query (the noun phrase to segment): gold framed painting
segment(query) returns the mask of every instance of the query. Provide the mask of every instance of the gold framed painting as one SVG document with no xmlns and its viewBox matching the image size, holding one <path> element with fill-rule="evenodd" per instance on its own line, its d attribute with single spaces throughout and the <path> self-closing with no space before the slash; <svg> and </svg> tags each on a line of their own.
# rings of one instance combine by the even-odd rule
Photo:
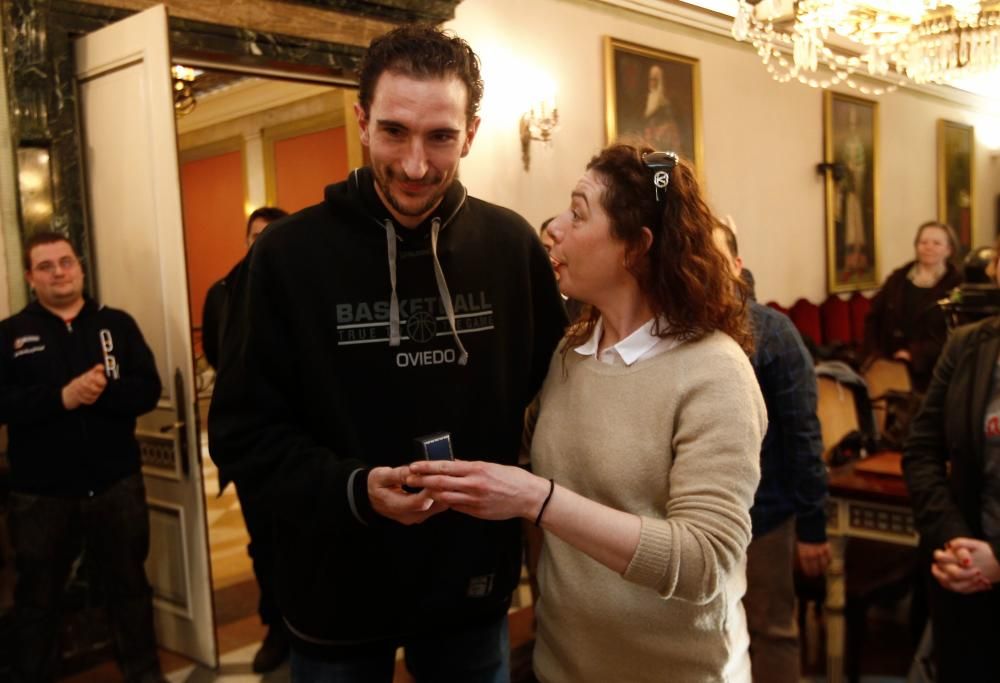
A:
<svg viewBox="0 0 1000 683">
<path fill-rule="evenodd" d="M 974 209 L 974 150 L 975 142 L 973 126 L 939 119 L 937 135 L 938 151 L 937 155 L 938 171 L 937 177 L 938 189 L 938 220 L 951 226 L 957 235 L 960 245 L 960 259 L 972 248 Z"/>
<path fill-rule="evenodd" d="M 693 163 L 699 175 L 702 167 L 702 145 L 699 59 L 658 50 L 606 36 L 604 40 L 605 56 L 606 112 L 607 142 L 619 140 L 642 141 L 659 151 L 672 151 Z"/>
<path fill-rule="evenodd" d="M 874 288 L 879 284 L 877 265 L 878 255 L 878 106 L 877 102 L 827 91 L 824 95 L 824 143 L 828 290 L 832 293 Z"/>
</svg>

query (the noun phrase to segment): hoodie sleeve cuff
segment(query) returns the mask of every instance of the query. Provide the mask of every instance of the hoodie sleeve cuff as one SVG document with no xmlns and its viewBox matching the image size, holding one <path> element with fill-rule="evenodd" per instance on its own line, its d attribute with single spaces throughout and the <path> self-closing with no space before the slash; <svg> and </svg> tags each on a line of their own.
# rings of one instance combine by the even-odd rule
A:
<svg viewBox="0 0 1000 683">
<path fill-rule="evenodd" d="M 360 468 L 353 471 L 348 478 L 347 489 L 348 503 L 355 520 L 364 526 L 373 526 L 376 522 L 377 515 L 372 507 L 368 494 L 367 480 L 370 472 L 369 468 Z"/>
<path fill-rule="evenodd" d="M 825 514 L 821 511 L 807 516 L 801 516 L 796 518 L 796 534 L 798 542 L 809 543 L 824 543 L 827 539 Z"/>
<path fill-rule="evenodd" d="M 63 402 L 62 393 L 62 387 L 56 387 L 51 398 L 50 409 L 52 414 L 57 414 L 69 412 Z"/>
</svg>

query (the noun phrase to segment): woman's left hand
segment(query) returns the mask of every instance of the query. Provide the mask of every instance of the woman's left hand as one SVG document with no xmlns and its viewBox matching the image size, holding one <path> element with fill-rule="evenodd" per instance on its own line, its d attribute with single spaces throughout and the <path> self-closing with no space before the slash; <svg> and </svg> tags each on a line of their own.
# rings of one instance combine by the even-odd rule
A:
<svg viewBox="0 0 1000 683">
<path fill-rule="evenodd" d="M 405 481 L 409 486 L 425 488 L 434 500 L 445 504 L 457 511 L 482 519 L 499 520 L 520 517 L 533 520 L 549 491 L 549 482 L 519 467 L 501 465 L 494 463 L 456 460 L 436 461 L 425 460 L 410 463 L 410 474 Z"/>
<path fill-rule="evenodd" d="M 1000 582 L 1000 564 L 995 556 L 991 545 L 983 540 L 965 537 L 958 537 L 951 540 L 948 545 L 949 549 L 961 560 L 968 558 L 969 565 L 962 565 L 978 569 L 983 579 L 991 584 Z"/>
</svg>

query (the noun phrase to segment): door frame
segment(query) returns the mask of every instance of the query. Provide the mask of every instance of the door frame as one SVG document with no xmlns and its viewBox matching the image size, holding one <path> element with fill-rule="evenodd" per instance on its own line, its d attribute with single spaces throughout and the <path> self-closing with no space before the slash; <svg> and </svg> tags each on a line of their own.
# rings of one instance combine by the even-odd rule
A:
<svg viewBox="0 0 1000 683">
<path fill-rule="evenodd" d="M 5 20 L 9 47 L 8 88 L 12 158 L 3 162 L 13 169 L 13 178 L 19 178 L 15 151 L 24 144 L 48 146 L 54 190 L 52 228 L 65 233 L 85 260 L 92 257 L 90 220 L 87 211 L 80 136 L 81 125 L 73 77 L 72 48 L 73 39 L 135 14 L 135 10 L 74 0 L 52 0 L 40 6 L 36 0 L 7 0 Z M 170 45 L 175 59 L 196 65 L 288 79 L 356 87 L 356 72 L 367 48 L 347 43 L 311 39 L 288 33 L 249 31 L 244 27 L 169 17 Z M 409 22 L 440 23 L 452 18 L 459 0 L 357 0 L 349 14 L 330 9 L 326 0 L 299 0 L 329 13 L 331 21 L 362 26 L 383 23 L 388 27 Z M 13 311 L 27 303 L 19 268 L 7 271 Z M 23 221 L 3 225 L 7 249 L 19 250 L 25 236 Z M 88 293 L 94 295 L 96 283 L 88 279 Z M 181 0 L 165 0 L 168 4 L 185 5 Z"/>
</svg>

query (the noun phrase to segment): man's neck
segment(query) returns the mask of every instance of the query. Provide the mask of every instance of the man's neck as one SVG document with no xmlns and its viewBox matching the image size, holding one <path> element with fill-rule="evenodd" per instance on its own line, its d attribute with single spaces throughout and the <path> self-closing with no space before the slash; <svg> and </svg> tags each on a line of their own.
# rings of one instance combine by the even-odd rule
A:
<svg viewBox="0 0 1000 683">
<path fill-rule="evenodd" d="M 44 308 L 65 321 L 71 320 L 75 318 L 83 307 L 85 303 L 85 299 L 81 296 L 71 303 L 61 305 L 59 304 L 50 304 L 45 302 L 39 301 L 40 305 Z"/>
</svg>

